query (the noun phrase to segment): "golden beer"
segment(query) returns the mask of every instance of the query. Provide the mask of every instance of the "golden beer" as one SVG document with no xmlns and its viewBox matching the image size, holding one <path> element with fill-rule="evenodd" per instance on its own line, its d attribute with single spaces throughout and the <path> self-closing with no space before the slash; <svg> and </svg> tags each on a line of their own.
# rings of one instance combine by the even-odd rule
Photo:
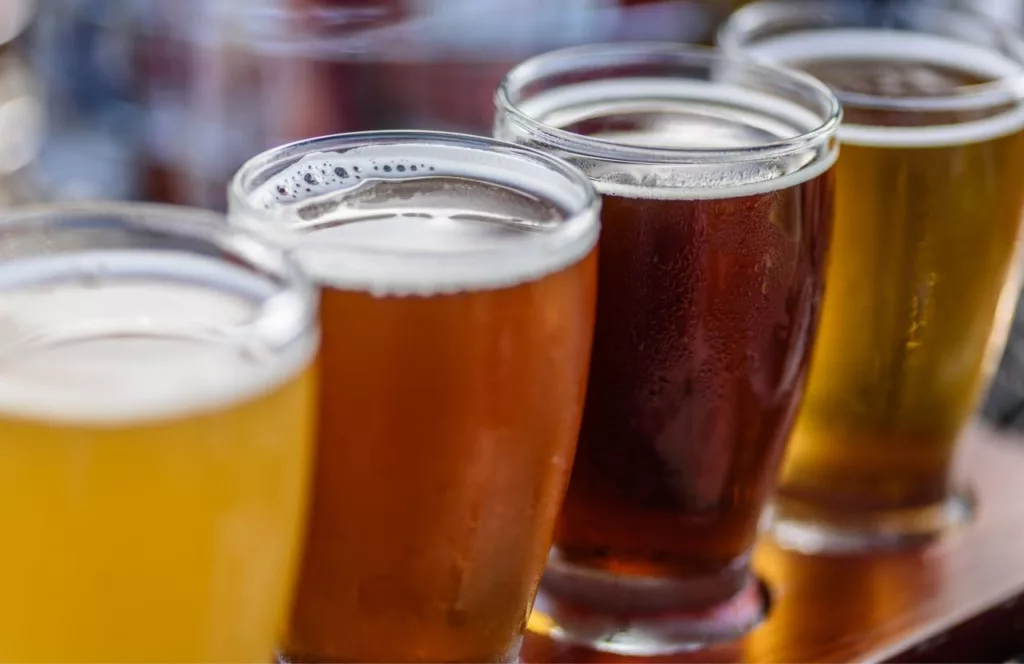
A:
<svg viewBox="0 0 1024 664">
<path fill-rule="evenodd" d="M 141 206 L 114 206 L 49 209 L 0 217 L 0 515 L 9 544 L 0 550 L 0 660 L 23 662 L 243 662 L 270 660 L 289 605 L 304 519 L 315 391 L 311 362 L 316 346 L 312 292 L 291 282 L 282 258 L 248 240 L 234 248 L 231 234 L 221 242 L 208 215 Z"/>
<path fill-rule="evenodd" d="M 830 9 L 809 13 L 807 4 L 764 2 L 738 12 L 722 30 L 722 46 L 803 69 L 830 85 L 844 103 L 842 153 L 837 166 L 836 221 L 823 312 L 807 390 L 783 470 L 774 531 L 781 543 L 807 549 L 883 546 L 930 538 L 968 513 L 952 486 L 955 441 L 973 412 L 1002 346 L 1017 286 L 1015 257 L 1024 196 L 1024 111 L 1019 98 L 1024 49 L 1018 39 L 977 16 L 935 9 L 881 9 L 857 13 L 834 4 L 812 3 Z M 805 17 L 761 39 L 757 34 L 776 20 L 793 18 L 798 11 Z M 984 35 L 977 44 L 956 31 Z"/>
</svg>

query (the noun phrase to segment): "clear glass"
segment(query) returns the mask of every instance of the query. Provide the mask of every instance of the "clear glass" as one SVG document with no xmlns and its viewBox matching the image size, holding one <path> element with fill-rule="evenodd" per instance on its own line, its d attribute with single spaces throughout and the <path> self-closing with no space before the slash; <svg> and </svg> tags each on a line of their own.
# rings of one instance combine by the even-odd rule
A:
<svg viewBox="0 0 1024 664">
<path fill-rule="evenodd" d="M 845 121 L 839 132 L 843 152 L 837 166 L 836 227 L 822 322 L 805 399 L 784 466 L 771 532 L 783 546 L 808 551 L 848 551 L 926 544 L 971 516 L 970 493 L 955 484 L 955 449 L 962 427 L 972 415 L 1001 355 L 1020 285 L 1017 246 L 1024 199 L 1024 41 L 983 16 L 914 3 L 764 2 L 752 4 L 735 14 L 719 34 L 723 49 L 764 61 L 778 61 L 814 73 L 832 86 L 844 105 Z"/>
<path fill-rule="evenodd" d="M 317 347 L 315 292 L 286 255 L 226 226 L 221 216 L 163 205 L 97 204 L 21 208 L 0 214 L 0 513 L 10 545 L 0 550 L 0 659 L 7 661 L 260 661 L 272 656 L 291 599 L 305 517 L 307 477 L 310 471 L 315 388 L 310 367 Z"/>
<path fill-rule="evenodd" d="M 321 403 L 317 473 L 307 549 L 282 660 L 306 661 L 417 662 L 515 661 L 544 563 L 572 461 L 583 403 L 594 316 L 599 200 L 587 178 L 563 162 L 534 151 L 484 138 L 433 132 L 376 132 L 318 138 L 275 149 L 254 158 L 238 172 L 230 188 L 230 220 L 289 248 L 322 288 Z"/>
<path fill-rule="evenodd" d="M 726 58 L 709 50 L 655 43 L 586 46 L 538 56 L 512 70 L 497 91 L 495 136 L 555 153 L 584 170 L 603 196 L 599 300 L 588 394 L 576 461 L 530 628 L 552 637 L 630 656 L 672 653 L 739 636 L 762 619 L 763 597 L 751 574 L 749 556 L 803 384 L 816 325 L 832 218 L 832 166 L 837 154 L 838 101 L 824 86 L 801 74 Z"/>
</svg>

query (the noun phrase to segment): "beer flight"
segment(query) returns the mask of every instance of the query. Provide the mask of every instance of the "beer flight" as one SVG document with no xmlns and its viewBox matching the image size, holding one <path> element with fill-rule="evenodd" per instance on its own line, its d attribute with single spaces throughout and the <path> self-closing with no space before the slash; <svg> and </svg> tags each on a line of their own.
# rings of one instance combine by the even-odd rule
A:
<svg viewBox="0 0 1024 664">
<path fill-rule="evenodd" d="M 318 137 L 268 150 L 243 165 L 229 187 L 227 216 L 173 206 L 103 202 L 10 209 L 0 219 L 0 508 L 9 539 L 0 552 L 0 660 L 24 662 L 516 662 L 525 631 L 614 654 L 666 655 L 739 638 L 765 619 L 765 600 L 749 558 L 758 535 L 799 551 L 855 554 L 926 544 L 970 519 L 970 506 L 951 477 L 956 441 L 990 377 L 1019 287 L 1017 245 L 1024 191 L 1024 40 L 978 15 L 932 7 L 863 7 L 828 1 L 762 0 L 738 10 L 722 28 L 716 50 L 666 43 L 597 44 L 541 54 L 512 69 L 495 92 L 494 138 L 425 131 L 385 131 Z"/>
</svg>

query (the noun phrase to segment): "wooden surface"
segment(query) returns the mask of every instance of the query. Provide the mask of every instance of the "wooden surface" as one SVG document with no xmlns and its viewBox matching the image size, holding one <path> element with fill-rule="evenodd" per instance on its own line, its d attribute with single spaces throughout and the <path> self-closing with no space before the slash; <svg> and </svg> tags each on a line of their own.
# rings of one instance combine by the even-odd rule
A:
<svg viewBox="0 0 1024 664">
<path fill-rule="evenodd" d="M 1024 438 L 1019 434 L 1001 433 L 977 424 L 969 429 L 961 448 L 961 474 L 974 490 L 979 504 L 973 522 L 926 549 L 867 557 L 815 557 L 783 552 L 765 542 L 755 554 L 755 568 L 772 591 L 773 603 L 767 620 L 742 641 L 686 655 L 643 659 L 658 662 L 1004 662 L 1024 649 Z M 566 662 L 634 662 L 628 658 L 592 653 L 529 637 L 523 652 L 523 663 Z"/>
</svg>

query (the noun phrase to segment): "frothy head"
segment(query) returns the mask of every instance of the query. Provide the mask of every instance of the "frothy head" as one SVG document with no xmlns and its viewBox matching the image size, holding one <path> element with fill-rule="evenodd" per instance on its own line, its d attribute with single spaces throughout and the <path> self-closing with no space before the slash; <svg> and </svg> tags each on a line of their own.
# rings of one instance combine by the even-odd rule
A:
<svg viewBox="0 0 1024 664">
<path fill-rule="evenodd" d="M 111 426 L 188 416 L 223 407 L 270 388 L 308 360 L 317 339 L 315 291 L 297 265 L 281 251 L 227 226 L 220 215 L 178 206 L 93 202 L 20 207 L 0 214 L 0 415 L 46 422 L 90 423 Z"/>
<path fill-rule="evenodd" d="M 315 349 L 315 335 L 281 349 L 266 345 L 250 327 L 258 311 L 251 296 L 264 297 L 241 271 L 198 259 L 184 263 L 199 270 L 199 274 L 219 280 L 217 290 L 188 280 L 165 282 L 127 276 L 65 281 L 61 279 L 8 291 L 0 282 L 0 416 L 56 425 L 115 428 L 190 417 L 223 410 L 272 390 L 307 366 Z M 16 261 L 3 274 L 19 281 L 59 270 L 58 262 L 43 259 Z M 83 256 L 83 260 L 115 265 L 128 255 L 116 252 Z M 167 257 L 155 253 L 131 257 L 166 265 Z"/>
<path fill-rule="evenodd" d="M 384 132 L 328 137 L 277 148 L 250 161 L 231 183 L 230 221 L 252 229 L 291 249 L 316 280 L 331 287 L 370 292 L 380 296 L 431 295 L 506 287 L 534 280 L 576 263 L 593 249 L 598 230 L 596 194 L 586 178 L 561 161 L 537 152 L 482 138 L 430 132 Z"/>
<path fill-rule="evenodd" d="M 750 4 L 733 15 L 720 31 L 719 42 L 724 50 L 767 63 L 777 63 L 808 71 L 832 87 L 845 106 L 845 118 L 838 135 L 848 144 L 902 147 L 936 147 L 985 141 L 1024 129 L 1024 40 L 979 15 L 932 6 L 859 8 L 836 2 L 813 2 L 762 2 Z"/>
<path fill-rule="evenodd" d="M 601 191 L 637 197 L 685 199 L 730 198 L 786 188 L 819 175 L 833 165 L 836 153 L 834 135 L 840 116 L 839 103 L 824 85 L 803 74 L 731 58 L 710 50 L 655 43 L 595 44 L 550 52 L 522 63 L 508 74 L 498 90 L 495 134 L 500 138 L 553 151 L 583 169 Z"/>
<path fill-rule="evenodd" d="M 644 198 L 693 200 L 753 195 L 791 187 L 818 176 L 834 164 L 836 150 L 798 149 L 769 158 L 717 163 L 712 159 L 690 158 L 690 155 L 740 153 L 748 148 L 754 150 L 800 137 L 815 129 L 822 120 L 806 108 L 781 98 L 721 81 L 666 80 L 655 78 L 629 78 L 575 83 L 544 92 L 521 102 L 520 110 L 545 125 L 580 136 L 622 146 L 674 150 L 678 161 L 664 164 L 632 164 L 624 160 L 587 160 L 588 173 L 601 193 Z M 727 69 L 719 70 L 727 78 Z"/>
</svg>

